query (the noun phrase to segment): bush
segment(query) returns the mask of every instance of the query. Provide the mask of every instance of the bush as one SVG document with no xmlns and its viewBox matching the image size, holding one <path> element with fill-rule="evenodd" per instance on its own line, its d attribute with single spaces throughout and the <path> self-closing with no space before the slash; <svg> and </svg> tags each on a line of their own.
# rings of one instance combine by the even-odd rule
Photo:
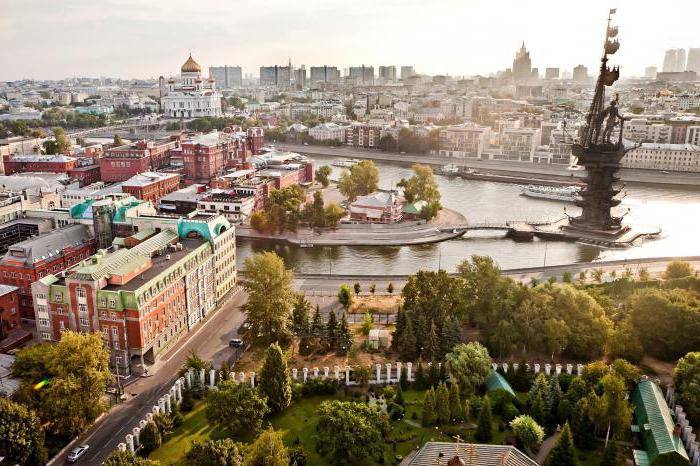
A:
<svg viewBox="0 0 700 466">
<path fill-rule="evenodd" d="M 303 390 L 304 384 L 296 382 L 298 383 L 292 383 L 292 399 L 293 401 L 297 401 L 303 397 Z"/>
<path fill-rule="evenodd" d="M 505 422 L 509 422 L 515 418 L 520 415 L 520 410 L 512 403 L 507 403 L 503 408 L 501 414 L 502 417 Z"/>
<path fill-rule="evenodd" d="M 340 385 L 338 381 L 334 379 L 325 379 L 317 378 L 308 380 L 306 384 L 303 384 L 302 391 L 302 396 L 306 397 L 318 395 L 335 395 L 340 387 Z"/>
<path fill-rule="evenodd" d="M 390 419 L 396 421 L 400 420 L 404 417 L 405 413 L 404 409 L 401 405 L 392 402 L 388 404 L 387 409 Z"/>
<path fill-rule="evenodd" d="M 184 414 L 190 411 L 194 408 L 195 402 L 192 391 L 189 389 L 185 389 L 182 394 L 182 399 L 180 405 L 180 409 Z"/>
</svg>

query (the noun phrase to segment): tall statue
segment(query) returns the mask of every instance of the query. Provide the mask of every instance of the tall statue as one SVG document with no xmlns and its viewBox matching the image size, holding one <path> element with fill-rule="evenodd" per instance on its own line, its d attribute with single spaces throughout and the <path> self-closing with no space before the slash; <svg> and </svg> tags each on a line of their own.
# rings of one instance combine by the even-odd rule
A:
<svg viewBox="0 0 700 466">
<path fill-rule="evenodd" d="M 615 99 L 611 101 L 609 107 L 603 112 L 607 115 L 607 119 L 604 131 L 603 132 L 603 140 L 605 143 L 612 144 L 611 139 L 612 133 L 617 125 L 630 119 L 622 116 L 619 112 L 618 105 L 618 101 L 619 97 L 617 95 Z"/>
</svg>

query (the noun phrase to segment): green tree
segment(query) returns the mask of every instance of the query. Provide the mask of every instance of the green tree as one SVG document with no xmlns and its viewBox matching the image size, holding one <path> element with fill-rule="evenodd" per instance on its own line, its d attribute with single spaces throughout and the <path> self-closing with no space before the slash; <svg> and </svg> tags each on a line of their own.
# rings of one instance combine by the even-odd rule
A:
<svg viewBox="0 0 700 466">
<path fill-rule="evenodd" d="M 257 391 L 246 384 L 237 384 L 231 381 L 220 385 L 218 390 L 212 390 L 207 393 L 207 405 L 205 413 L 208 421 L 228 429 L 233 433 L 250 432 L 256 432 L 260 430 L 263 418 L 269 411 L 266 399 L 259 395 Z"/>
<path fill-rule="evenodd" d="M 147 454 L 157 449 L 161 446 L 162 440 L 161 434 L 156 424 L 152 420 L 144 426 L 139 435 L 139 443 L 144 454 Z"/>
<path fill-rule="evenodd" d="M 440 194 L 437 183 L 434 178 L 432 168 L 428 165 L 414 164 L 413 169 L 414 175 L 410 178 L 400 180 L 397 186 L 403 188 L 404 197 L 408 202 L 419 201 L 425 201 L 427 204 L 427 220 L 434 217 L 441 208 L 440 203 Z"/>
<path fill-rule="evenodd" d="M 406 367 L 402 365 L 400 377 L 399 384 L 402 389 L 406 389 L 408 388 L 410 383 L 408 379 L 408 372 Z"/>
<path fill-rule="evenodd" d="M 104 461 L 103 466 L 160 466 L 159 462 L 150 460 L 136 456 L 127 451 L 114 450 Z"/>
<path fill-rule="evenodd" d="M 359 282 L 355 282 L 355 283 L 353 287 L 354 291 L 356 296 L 360 294 L 361 290 L 361 285 Z"/>
<path fill-rule="evenodd" d="M 310 316 L 309 316 L 312 306 L 302 293 L 296 295 L 292 311 L 292 327 L 295 334 L 301 336 L 305 330 L 309 330 L 310 324 L 309 320 Z"/>
<path fill-rule="evenodd" d="M 426 380 L 425 373 L 422 361 L 422 359 L 419 359 L 414 380 L 414 385 L 417 390 L 422 390 L 426 388 Z"/>
<path fill-rule="evenodd" d="M 408 320 L 404 331 L 397 345 L 400 354 L 403 360 L 410 361 L 414 360 L 418 352 L 417 349 L 417 339 L 413 327 L 412 321 Z M 422 365 L 419 364 L 419 368 L 422 373 Z"/>
<path fill-rule="evenodd" d="M 113 142 L 114 146 L 120 146 L 124 144 L 124 143 L 121 137 L 118 133 L 115 133 Z"/>
<path fill-rule="evenodd" d="M 343 306 L 343 308 L 347 311 L 352 304 L 353 298 L 352 292 L 350 288 L 347 284 L 342 284 L 339 289 L 338 295 L 337 295 L 339 303 Z"/>
<path fill-rule="evenodd" d="M 387 291 L 390 295 L 393 294 L 394 290 L 394 286 L 392 282 L 389 282 L 388 286 L 387 284 Z"/>
<path fill-rule="evenodd" d="M 352 347 L 353 341 L 353 336 L 348 324 L 346 313 L 343 313 L 338 327 L 337 344 L 336 352 L 340 355 L 345 355 L 349 352 Z"/>
<path fill-rule="evenodd" d="M 600 396 L 594 394 L 591 400 L 590 411 L 589 413 L 599 431 L 606 429 L 606 446 L 611 433 L 614 436 L 624 431 L 630 425 L 632 417 L 632 408 L 627 399 L 627 390 L 624 379 L 616 374 L 611 373 L 604 376 L 600 382 L 603 394 Z"/>
<path fill-rule="evenodd" d="M 378 408 L 364 403 L 345 402 L 334 400 L 322 402 L 318 409 L 319 420 L 316 428 L 317 436 L 317 449 L 322 455 L 330 457 L 337 463 L 350 462 L 354 464 L 363 464 L 363 461 L 381 453 L 383 446 L 383 440 L 390 428 L 387 415 Z"/>
<path fill-rule="evenodd" d="M 700 424 L 700 352 L 691 352 L 680 358 L 676 365 L 673 375 L 675 386 L 678 392 L 678 400 L 682 405 L 689 416 L 694 425 Z"/>
<path fill-rule="evenodd" d="M 152 421 L 157 427 L 159 431 L 162 440 L 166 440 L 168 435 L 172 432 L 173 427 L 173 423 L 172 419 L 170 415 L 163 412 L 159 412 L 153 416 Z"/>
<path fill-rule="evenodd" d="M 436 393 L 436 410 L 438 422 L 440 424 L 445 424 L 449 423 L 451 418 L 450 414 L 450 408 L 449 391 L 445 383 L 441 382 L 438 386 Z"/>
<path fill-rule="evenodd" d="M 53 139 L 45 141 L 43 145 L 44 149 L 47 154 L 62 154 L 66 151 L 72 147 L 64 129 L 59 127 L 52 128 L 53 135 Z"/>
<path fill-rule="evenodd" d="M 328 187 L 330 183 L 330 176 L 332 171 L 331 167 L 327 165 L 320 166 L 315 172 L 315 177 L 317 181 L 323 185 L 323 187 Z"/>
<path fill-rule="evenodd" d="M 664 278 L 668 280 L 673 279 L 684 278 L 689 276 L 693 276 L 695 273 L 691 266 L 688 262 L 680 261 L 671 261 L 667 266 L 664 273 Z"/>
<path fill-rule="evenodd" d="M 325 218 L 325 226 L 331 228 L 335 228 L 340 220 L 346 215 L 346 211 L 339 206 L 334 202 L 330 202 L 325 208 L 324 214 Z"/>
<path fill-rule="evenodd" d="M 289 343 L 291 336 L 291 305 L 294 301 L 295 293 L 291 286 L 292 274 L 291 270 L 285 268 L 284 262 L 276 253 L 268 251 L 255 254 L 245 260 L 246 279 L 244 283 L 244 287 L 248 293 L 248 300 L 242 307 L 251 326 L 249 334 L 253 340 L 258 340 L 262 343 L 271 343 L 276 341 L 284 345 Z"/>
<path fill-rule="evenodd" d="M 464 420 L 464 411 L 461 399 L 459 384 L 453 381 L 450 385 L 449 397 L 450 415 L 451 420 L 455 422 L 460 422 Z"/>
<path fill-rule="evenodd" d="M 270 409 L 270 414 L 276 414 L 282 411 L 290 404 L 292 396 L 291 381 L 288 369 L 286 358 L 281 348 L 277 343 L 273 343 L 266 350 L 264 363 L 260 373 L 260 381 L 258 386 L 261 393 L 267 397 L 267 405 Z"/>
<path fill-rule="evenodd" d="M 482 443 L 489 443 L 493 437 L 492 419 L 491 404 L 488 395 L 483 396 L 477 427 L 475 434 L 475 438 Z"/>
<path fill-rule="evenodd" d="M 544 438 L 544 429 L 531 417 L 526 415 L 522 415 L 515 418 L 510 422 L 510 426 L 513 431 L 515 437 L 522 446 L 529 450 L 530 450 L 539 446 Z"/>
<path fill-rule="evenodd" d="M 363 318 L 361 326 L 361 331 L 363 335 L 367 336 L 374 327 L 374 320 L 372 314 L 368 312 L 363 313 Z"/>
<path fill-rule="evenodd" d="M 609 442 L 605 449 L 603 457 L 600 466 L 620 466 L 620 454 L 619 449 L 616 442 Z"/>
<path fill-rule="evenodd" d="M 376 290 L 376 284 L 374 283 L 372 283 L 369 288 L 371 294 L 374 295 Z"/>
<path fill-rule="evenodd" d="M 58 344 L 42 344 L 19 352 L 12 371 L 21 376 L 25 387 L 29 387 L 43 378 L 49 379 L 48 385 L 39 391 L 30 390 L 28 405 L 34 407 L 48 431 L 62 438 L 70 438 L 85 430 L 106 408 L 104 394 L 107 384 L 114 379 L 109 367 L 109 352 L 104 346 L 102 335 L 97 333 L 84 335 L 78 332 L 64 331 Z"/>
<path fill-rule="evenodd" d="M 462 328 L 459 320 L 455 317 L 448 317 L 442 326 L 440 341 L 440 354 L 443 356 L 453 350 L 454 346 L 462 341 Z"/>
<path fill-rule="evenodd" d="M 185 456 L 184 462 L 186 466 L 243 466 L 243 454 L 244 448 L 242 444 L 235 442 L 231 439 L 226 438 L 218 440 L 206 440 L 204 441 L 194 440 L 190 448 Z"/>
<path fill-rule="evenodd" d="M 427 427 L 434 425 L 437 421 L 437 413 L 436 409 L 437 405 L 436 400 L 436 395 L 434 390 L 432 387 L 426 391 L 424 395 L 422 407 L 422 426 Z"/>
<path fill-rule="evenodd" d="M 311 332 L 312 336 L 319 339 L 323 337 L 325 329 L 324 328 L 322 319 L 320 311 L 320 306 L 317 304 L 312 320 L 311 328 Z"/>
<path fill-rule="evenodd" d="M 47 455 L 44 445 L 44 433 L 38 416 L 31 410 L 4 397 L 0 397 L 0 456 L 4 456 L 9 463 L 27 465 L 42 465 L 46 463 Z"/>
<path fill-rule="evenodd" d="M 596 443 L 595 434 L 595 427 L 589 415 L 590 412 L 589 401 L 588 397 L 584 397 L 577 402 L 573 410 L 571 427 L 573 433 L 573 437 L 576 447 L 583 450 L 590 450 L 594 448 Z"/>
<path fill-rule="evenodd" d="M 570 428 L 568 423 L 566 423 L 563 428 L 558 439 L 554 447 L 548 456 L 546 462 L 546 466 L 576 466 L 576 453 L 574 446 Z"/>
<path fill-rule="evenodd" d="M 343 170 L 338 185 L 338 191 L 342 194 L 351 202 L 355 201 L 357 197 L 367 195 L 377 190 L 379 178 L 377 169 L 373 161 L 369 160 L 364 160 L 353 166 L 350 170 Z"/>
<path fill-rule="evenodd" d="M 445 359 L 450 372 L 457 380 L 465 393 L 474 393 L 477 388 L 481 386 L 492 371 L 491 360 L 487 349 L 478 342 L 471 342 L 466 344 L 460 343 L 453 348 L 453 351 L 447 354 Z"/>
<path fill-rule="evenodd" d="M 245 466 L 289 466 L 289 452 L 284 444 L 282 432 L 269 429 L 262 432 L 249 448 L 245 455 Z"/>
<path fill-rule="evenodd" d="M 326 347 L 330 350 L 336 350 L 338 347 L 338 325 L 336 316 L 335 312 L 331 308 L 326 325 L 325 337 L 326 339 Z"/>
</svg>

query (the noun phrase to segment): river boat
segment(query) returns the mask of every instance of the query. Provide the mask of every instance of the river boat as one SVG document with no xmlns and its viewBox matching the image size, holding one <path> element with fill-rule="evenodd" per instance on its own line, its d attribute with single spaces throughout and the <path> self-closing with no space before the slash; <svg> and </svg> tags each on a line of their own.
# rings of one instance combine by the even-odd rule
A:
<svg viewBox="0 0 700 466">
<path fill-rule="evenodd" d="M 337 160 L 333 162 L 332 163 L 333 166 L 344 168 L 351 168 L 359 163 L 360 161 L 356 159 L 346 159 L 342 160 Z"/>
<path fill-rule="evenodd" d="M 574 202 L 580 199 L 580 192 L 581 188 L 576 186 L 569 186 L 557 187 L 534 185 L 529 185 L 522 189 L 521 195 L 528 197 L 565 202 Z"/>
</svg>

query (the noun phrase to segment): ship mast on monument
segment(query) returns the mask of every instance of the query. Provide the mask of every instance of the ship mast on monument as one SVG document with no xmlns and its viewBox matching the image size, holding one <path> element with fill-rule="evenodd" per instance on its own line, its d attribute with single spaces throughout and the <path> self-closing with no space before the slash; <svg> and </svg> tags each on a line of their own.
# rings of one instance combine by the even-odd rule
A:
<svg viewBox="0 0 700 466">
<path fill-rule="evenodd" d="M 608 56 L 614 54 L 621 47 L 617 38 L 618 28 L 611 25 L 612 16 L 617 10 L 611 9 L 609 14 L 599 74 L 596 84 L 594 96 L 586 119 L 586 123 L 577 142 L 572 147 L 572 154 L 578 158 L 578 164 L 586 169 L 587 175 L 585 179 L 586 187 L 580 194 L 581 198 L 576 204 L 583 209 L 579 217 L 571 217 L 566 229 L 609 236 L 617 236 L 627 231 L 628 227 L 622 225 L 623 216 L 614 216 L 611 210 L 622 202 L 615 198 L 620 191 L 614 184 L 620 179 L 615 175 L 621 166 L 620 162 L 627 151 L 623 143 L 623 126 L 626 119 L 619 112 L 619 96 L 615 96 L 605 108 L 606 87 L 612 86 L 619 79 L 619 67 L 608 68 Z"/>
</svg>

